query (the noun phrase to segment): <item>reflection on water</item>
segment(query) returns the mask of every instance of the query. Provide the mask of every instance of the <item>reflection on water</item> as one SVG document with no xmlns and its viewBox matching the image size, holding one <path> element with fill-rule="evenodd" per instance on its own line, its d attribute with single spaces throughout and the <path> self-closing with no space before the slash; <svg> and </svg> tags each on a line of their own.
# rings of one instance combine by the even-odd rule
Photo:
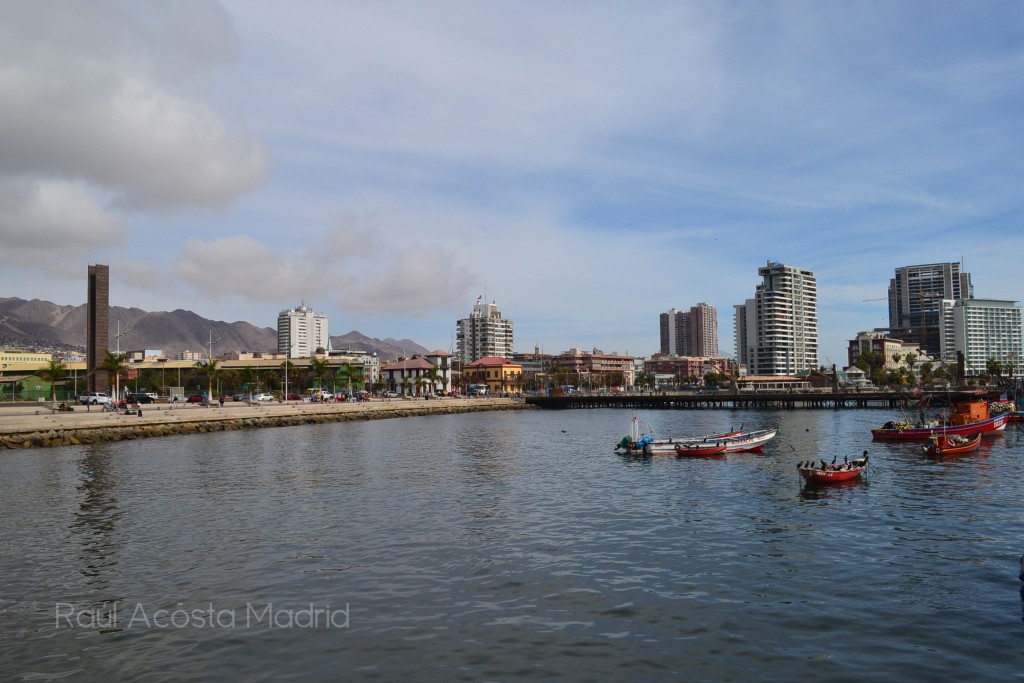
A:
<svg viewBox="0 0 1024 683">
<path fill-rule="evenodd" d="M 116 554 L 120 547 L 116 532 L 117 523 L 123 512 L 118 506 L 115 492 L 118 482 L 117 475 L 113 472 L 112 458 L 108 444 L 88 447 L 79 464 L 81 481 L 76 488 L 79 494 L 79 505 L 69 529 L 78 537 L 81 548 L 78 559 L 79 571 L 87 578 L 89 587 L 98 590 L 107 588 L 117 563 Z"/>
</svg>

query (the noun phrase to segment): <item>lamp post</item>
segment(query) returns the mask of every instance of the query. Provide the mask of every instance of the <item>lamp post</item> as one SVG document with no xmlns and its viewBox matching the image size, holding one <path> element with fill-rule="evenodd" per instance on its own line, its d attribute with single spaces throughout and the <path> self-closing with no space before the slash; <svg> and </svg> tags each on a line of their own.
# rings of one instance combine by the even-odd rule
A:
<svg viewBox="0 0 1024 683">
<path fill-rule="evenodd" d="M 212 346 L 214 342 L 218 342 L 222 339 L 219 337 L 215 340 L 212 336 L 212 328 L 209 333 L 207 367 L 208 365 L 208 383 L 207 402 L 209 403 L 213 401 L 212 388 L 212 375 L 210 371 L 212 367 L 211 363 L 213 363 Z"/>
<path fill-rule="evenodd" d="M 116 344 L 116 354 L 119 362 L 121 358 L 120 349 L 120 337 L 127 334 L 131 331 L 130 328 L 126 328 L 123 332 L 120 327 L 120 320 L 117 321 Z M 116 388 L 116 398 L 119 402 L 121 398 L 120 393 L 120 387 L 119 383 L 120 377 L 120 370 L 116 374 L 115 382 Z"/>
</svg>

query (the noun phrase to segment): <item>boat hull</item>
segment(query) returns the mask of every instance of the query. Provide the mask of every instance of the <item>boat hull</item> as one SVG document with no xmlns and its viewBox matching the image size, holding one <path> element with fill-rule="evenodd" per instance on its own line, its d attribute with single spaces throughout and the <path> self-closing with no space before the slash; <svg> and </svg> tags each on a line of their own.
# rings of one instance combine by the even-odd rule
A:
<svg viewBox="0 0 1024 683">
<path fill-rule="evenodd" d="M 683 457 L 695 457 L 720 455 L 726 453 L 726 446 L 720 443 L 710 444 L 705 444 L 690 444 L 689 445 L 677 444 L 675 450 L 675 455 Z"/>
<path fill-rule="evenodd" d="M 769 429 L 756 432 L 751 432 L 746 435 L 725 440 L 726 448 L 726 453 L 747 452 L 761 452 L 765 446 L 771 439 L 775 437 L 778 431 L 777 429 Z"/>
<path fill-rule="evenodd" d="M 807 468 L 803 468 L 798 470 L 805 482 L 809 484 L 826 484 L 850 481 L 859 478 L 867 466 L 862 467 L 843 470 L 834 470 Z"/>
<path fill-rule="evenodd" d="M 925 427 L 903 426 L 877 428 L 872 430 L 872 436 L 874 440 L 927 440 L 935 436 L 949 435 L 970 436 L 1004 430 L 1009 420 L 1009 413 L 1005 413 L 983 420 L 964 424 L 938 425 Z"/>
<path fill-rule="evenodd" d="M 953 455 L 975 451 L 979 448 L 982 436 L 982 433 L 977 433 L 969 441 L 962 443 L 951 439 L 947 436 L 940 436 L 932 439 L 932 443 L 923 448 L 929 456 L 936 456 Z"/>
</svg>

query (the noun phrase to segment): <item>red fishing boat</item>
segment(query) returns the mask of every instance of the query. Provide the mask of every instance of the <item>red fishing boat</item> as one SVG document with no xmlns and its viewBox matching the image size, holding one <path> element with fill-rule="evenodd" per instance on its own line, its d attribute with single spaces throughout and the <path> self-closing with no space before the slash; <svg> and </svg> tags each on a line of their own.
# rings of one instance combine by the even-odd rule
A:
<svg viewBox="0 0 1024 683">
<path fill-rule="evenodd" d="M 934 456 L 952 455 L 974 451 L 978 449 L 981 442 L 982 435 L 980 432 L 970 437 L 965 437 L 957 435 L 947 435 L 933 436 L 928 445 L 923 447 L 927 455 Z"/>
<path fill-rule="evenodd" d="M 802 462 L 797 465 L 798 472 L 807 484 L 828 484 L 849 481 L 861 477 L 868 465 L 868 455 L 866 450 L 861 458 L 837 464 L 827 464 L 822 461 L 818 463 L 808 462 Z"/>
<path fill-rule="evenodd" d="M 940 417 L 932 421 L 913 424 L 906 422 L 888 422 L 880 428 L 871 429 L 874 440 L 927 440 L 934 436 L 952 435 L 969 436 L 979 433 L 983 434 L 1004 430 L 1009 420 L 1009 414 L 1004 412 L 991 417 L 988 402 L 983 398 L 975 397 L 963 400 L 955 401 L 950 404 L 951 412 L 948 417 Z M 926 404 L 922 402 L 922 413 Z"/>
</svg>

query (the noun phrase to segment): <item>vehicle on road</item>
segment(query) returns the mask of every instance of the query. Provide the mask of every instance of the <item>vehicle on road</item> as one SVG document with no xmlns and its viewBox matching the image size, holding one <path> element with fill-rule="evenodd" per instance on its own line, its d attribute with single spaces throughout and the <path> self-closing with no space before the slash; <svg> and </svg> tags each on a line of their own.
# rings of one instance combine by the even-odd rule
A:
<svg viewBox="0 0 1024 683">
<path fill-rule="evenodd" d="M 106 404 L 111 403 L 112 400 L 110 396 L 103 392 L 90 392 L 79 396 L 78 402 L 83 405 L 89 405 Z"/>
<path fill-rule="evenodd" d="M 200 394 L 192 394 L 187 397 L 186 402 L 189 403 L 202 403 L 205 401 L 205 397 Z"/>
<path fill-rule="evenodd" d="M 254 395 L 252 400 L 262 402 L 267 402 L 275 400 L 273 395 L 266 393 L 259 393 Z"/>
<path fill-rule="evenodd" d="M 312 402 L 326 402 L 334 399 L 334 395 L 328 391 L 321 388 L 311 388 L 306 391 L 306 395 Z"/>
<path fill-rule="evenodd" d="M 133 393 L 126 396 L 126 403 L 147 404 L 153 403 L 155 399 L 151 394 L 145 393 Z"/>
</svg>

